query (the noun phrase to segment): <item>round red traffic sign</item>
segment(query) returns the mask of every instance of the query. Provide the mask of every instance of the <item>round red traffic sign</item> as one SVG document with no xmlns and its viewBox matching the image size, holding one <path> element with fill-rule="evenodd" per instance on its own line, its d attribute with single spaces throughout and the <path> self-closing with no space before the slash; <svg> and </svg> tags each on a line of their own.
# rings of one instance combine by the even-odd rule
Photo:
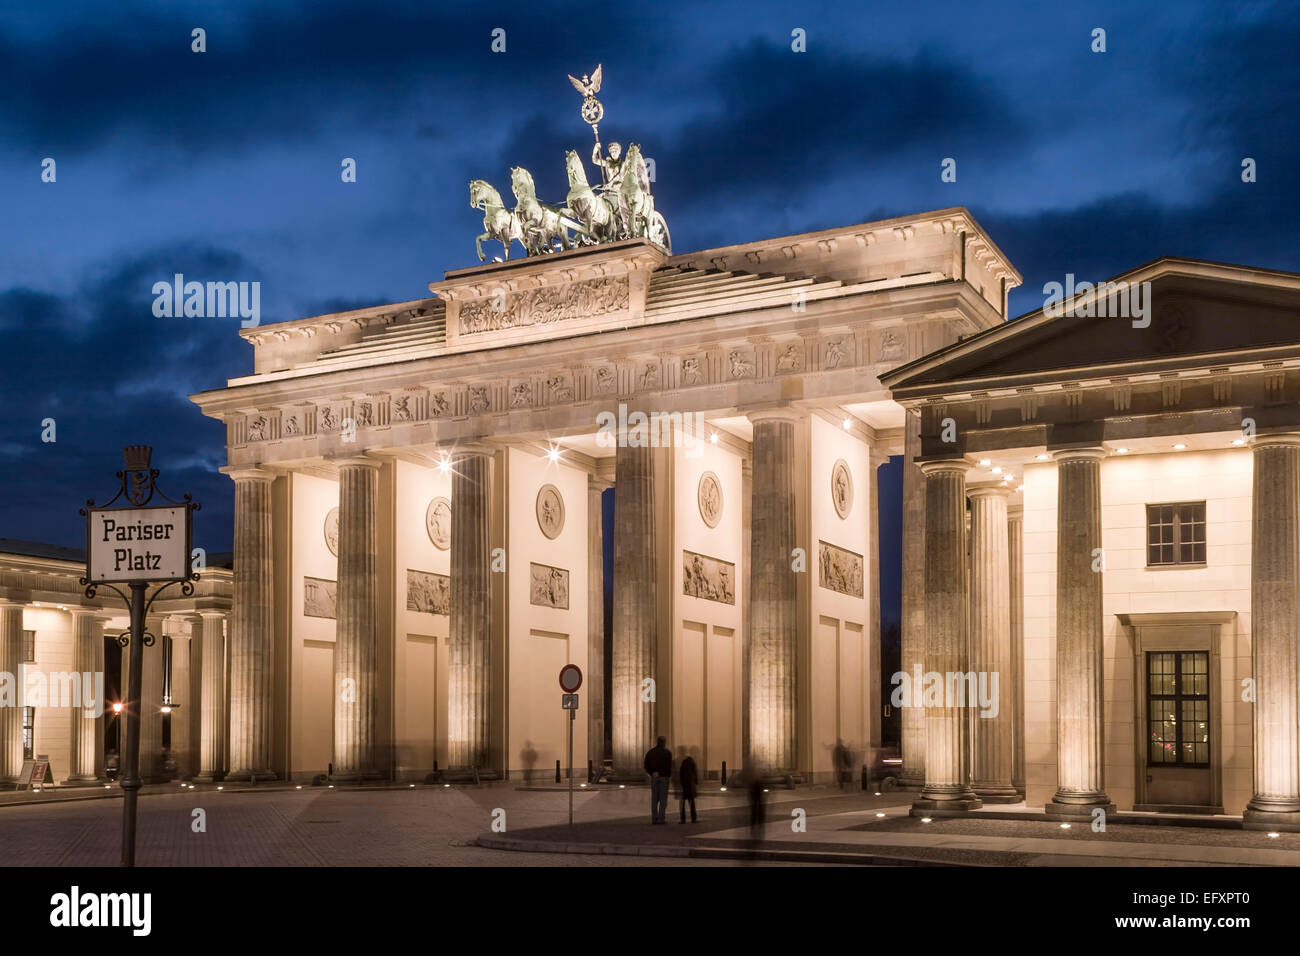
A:
<svg viewBox="0 0 1300 956">
<path fill-rule="evenodd" d="M 568 664 L 563 667 L 559 673 L 559 683 L 562 689 L 566 693 L 574 693 L 580 688 L 583 678 L 581 668 L 575 664 Z"/>
</svg>

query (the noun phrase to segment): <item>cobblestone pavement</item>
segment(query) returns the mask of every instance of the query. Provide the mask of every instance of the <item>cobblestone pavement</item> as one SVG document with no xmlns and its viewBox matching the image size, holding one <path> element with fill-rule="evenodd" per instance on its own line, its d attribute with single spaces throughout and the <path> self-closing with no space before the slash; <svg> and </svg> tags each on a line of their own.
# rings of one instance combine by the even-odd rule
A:
<svg viewBox="0 0 1300 956">
<path fill-rule="evenodd" d="M 598 854 L 516 853 L 468 845 L 474 837 L 490 830 L 495 808 L 505 810 L 507 832 L 566 821 L 568 795 L 561 791 L 519 791 L 507 786 L 463 788 L 420 787 L 407 790 L 281 789 L 253 792 L 218 791 L 213 788 L 144 794 L 139 801 L 137 863 L 141 866 L 674 866 L 688 861 L 654 857 L 632 858 Z M 0 806 L 0 866 L 116 866 L 119 860 L 122 807 L 120 797 L 34 805 Z M 621 792 L 579 792 L 575 797 L 576 820 L 615 819 L 639 814 L 647 800 L 646 789 Z M 206 832 L 194 832 L 195 810 L 204 810 Z M 691 860 L 688 865 L 734 865 L 726 861 Z"/>
</svg>

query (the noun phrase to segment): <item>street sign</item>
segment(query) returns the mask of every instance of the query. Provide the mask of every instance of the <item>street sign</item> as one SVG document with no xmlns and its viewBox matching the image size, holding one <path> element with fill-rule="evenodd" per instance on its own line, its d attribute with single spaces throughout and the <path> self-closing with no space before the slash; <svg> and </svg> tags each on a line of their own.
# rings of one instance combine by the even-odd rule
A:
<svg viewBox="0 0 1300 956">
<path fill-rule="evenodd" d="M 187 580 L 191 572 L 191 508 L 183 505 L 174 507 L 118 508 L 87 508 L 87 584 L 137 581 L 158 582 Z"/>
<path fill-rule="evenodd" d="M 562 689 L 568 695 L 574 694 L 581 686 L 583 679 L 581 668 L 575 664 L 567 664 L 559 671 L 559 682 Z"/>
<path fill-rule="evenodd" d="M 562 694 L 562 709 L 567 710 L 572 710 L 576 711 L 579 707 L 579 696 L 576 694 L 566 694 Z"/>
</svg>

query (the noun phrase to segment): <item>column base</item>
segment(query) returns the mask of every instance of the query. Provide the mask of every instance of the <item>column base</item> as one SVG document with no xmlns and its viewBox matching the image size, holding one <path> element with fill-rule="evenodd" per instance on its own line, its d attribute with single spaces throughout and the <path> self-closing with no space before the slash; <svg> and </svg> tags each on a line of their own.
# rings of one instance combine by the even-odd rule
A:
<svg viewBox="0 0 1300 956">
<path fill-rule="evenodd" d="M 926 816 L 931 811 L 965 811 L 978 809 L 983 806 L 982 800 L 969 788 L 946 791 L 923 789 L 912 805 L 911 816 Z"/>
<path fill-rule="evenodd" d="M 92 774 L 89 775 L 81 774 L 79 775 L 71 776 L 60 783 L 59 786 L 69 787 L 92 786 L 102 786 L 107 780 Z"/>
<path fill-rule="evenodd" d="M 193 778 L 193 782 L 198 783 L 215 783 L 220 782 L 225 779 L 225 773 L 220 773 L 209 772 L 207 773 L 200 773 Z"/>
<path fill-rule="evenodd" d="M 1092 798 L 1073 796 L 1069 798 L 1070 802 L 1061 801 L 1058 796 L 1045 805 L 1045 812 L 1049 819 L 1079 820 L 1091 820 L 1095 811 L 1101 809 L 1107 817 L 1117 812 L 1117 807 L 1106 794 L 1102 793 Z"/>
<path fill-rule="evenodd" d="M 1249 805 L 1243 812 L 1243 829 L 1255 830 L 1300 832 L 1300 810 L 1284 810 L 1256 809 Z"/>
<path fill-rule="evenodd" d="M 224 779 L 228 782 L 269 782 L 278 780 L 278 774 L 268 769 L 250 770 L 241 769 L 230 772 Z"/>
<path fill-rule="evenodd" d="M 924 787 L 924 774 L 905 771 L 895 778 L 895 790 L 916 791 L 921 791 Z"/>
<path fill-rule="evenodd" d="M 973 789 L 976 796 L 986 804 L 1012 804 L 1021 802 L 1023 798 L 1022 794 L 1013 786 L 981 786 L 975 785 Z"/>
</svg>

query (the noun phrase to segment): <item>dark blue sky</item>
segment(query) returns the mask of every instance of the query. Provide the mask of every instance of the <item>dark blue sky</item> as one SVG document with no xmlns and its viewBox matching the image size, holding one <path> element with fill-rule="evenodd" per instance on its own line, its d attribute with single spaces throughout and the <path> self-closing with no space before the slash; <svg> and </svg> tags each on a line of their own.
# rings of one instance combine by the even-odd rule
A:
<svg viewBox="0 0 1300 956">
<path fill-rule="evenodd" d="M 1300 17 L 1290 5 L 1234 3 L 810 3 L 576 4 L 278 3 L 93 2 L 5 5 L 0 27 L 0 385 L 0 536 L 76 545 L 84 539 L 78 504 L 110 495 L 123 443 L 152 443 L 170 493 L 190 490 L 203 504 L 195 539 L 213 552 L 231 546 L 231 483 L 215 471 L 224 460 L 222 426 L 201 417 L 185 396 L 252 369 L 236 320 L 154 318 L 152 284 L 180 272 L 193 279 L 262 282 L 262 323 L 422 296 L 444 270 L 472 265 L 481 216 L 467 205 L 467 181 L 482 177 L 506 191 L 511 164 L 533 169 L 543 198 L 563 198 L 563 150 L 591 144 L 566 75 L 604 64 L 602 140 L 638 141 L 657 164 L 656 198 L 680 251 L 966 204 L 1026 276 L 1012 300 L 1013 315 L 1041 305 L 1044 282 L 1108 276 L 1164 254 L 1296 270 L 1300 205 L 1300 112 L 1296 111 Z M 340 182 L 342 158 L 357 159 L 358 183 Z M 957 183 L 939 181 L 943 158 L 957 159 Z M 190 52 L 192 28 L 207 30 L 207 53 Z M 1241 182 L 1242 158 L 1257 160 L 1258 182 Z M 41 442 L 42 419 L 57 420 L 57 443 Z M 1091 52 L 1091 30 L 1106 29 L 1107 53 Z M 43 158 L 57 160 L 57 183 L 41 182 Z M 506 53 L 491 53 L 491 31 L 506 29 Z M 791 52 L 792 29 L 806 30 L 807 53 Z"/>
</svg>

